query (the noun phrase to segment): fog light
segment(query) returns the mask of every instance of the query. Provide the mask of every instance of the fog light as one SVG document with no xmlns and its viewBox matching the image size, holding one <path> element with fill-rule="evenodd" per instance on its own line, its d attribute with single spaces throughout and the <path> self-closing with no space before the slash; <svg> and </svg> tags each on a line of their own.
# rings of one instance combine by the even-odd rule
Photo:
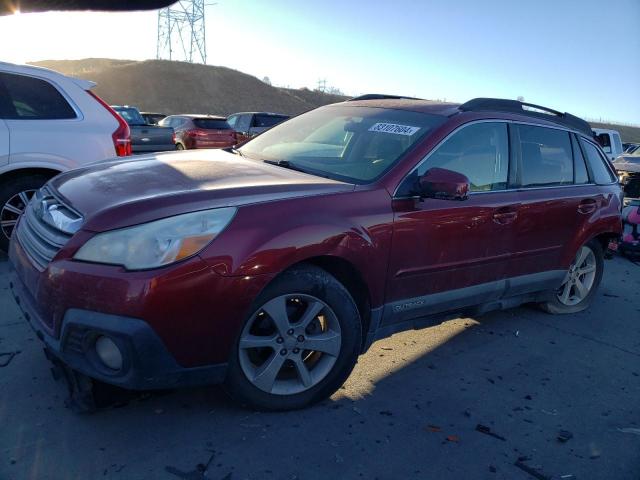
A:
<svg viewBox="0 0 640 480">
<path fill-rule="evenodd" d="M 121 370 L 123 363 L 123 359 L 121 351 L 113 340 L 106 336 L 100 336 L 96 339 L 95 346 L 97 354 L 101 361 L 109 368 L 115 370 Z"/>
</svg>

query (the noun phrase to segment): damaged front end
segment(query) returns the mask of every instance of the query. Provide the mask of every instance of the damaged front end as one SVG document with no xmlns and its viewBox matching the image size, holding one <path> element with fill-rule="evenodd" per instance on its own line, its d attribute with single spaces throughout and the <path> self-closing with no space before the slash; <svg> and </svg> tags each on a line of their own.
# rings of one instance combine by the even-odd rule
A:
<svg viewBox="0 0 640 480">
<path fill-rule="evenodd" d="M 627 156 L 622 156 L 618 158 L 613 162 L 619 181 L 624 193 L 625 199 L 633 199 L 640 198 L 640 155 L 631 155 Z"/>
</svg>

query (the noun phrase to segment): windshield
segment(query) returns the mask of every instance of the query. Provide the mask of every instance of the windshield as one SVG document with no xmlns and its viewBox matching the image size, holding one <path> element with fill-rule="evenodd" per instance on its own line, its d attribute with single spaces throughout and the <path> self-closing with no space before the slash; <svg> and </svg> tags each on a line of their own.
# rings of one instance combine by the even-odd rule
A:
<svg viewBox="0 0 640 480">
<path fill-rule="evenodd" d="M 301 170 L 355 183 L 369 183 L 385 173 L 401 156 L 430 131 L 444 122 L 446 117 L 402 110 L 342 105 L 319 108 L 294 118 L 267 131 L 243 146 L 240 150 L 243 155 L 253 159 L 285 162 Z"/>
<path fill-rule="evenodd" d="M 138 110 L 134 108 L 126 108 L 118 107 L 114 109 L 129 125 L 147 125 L 144 119 Z"/>
</svg>

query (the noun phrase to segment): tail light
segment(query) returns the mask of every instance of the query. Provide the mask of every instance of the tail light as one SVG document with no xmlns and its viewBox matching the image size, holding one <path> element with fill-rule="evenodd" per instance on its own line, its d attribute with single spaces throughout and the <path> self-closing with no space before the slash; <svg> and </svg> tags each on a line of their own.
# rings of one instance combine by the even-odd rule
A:
<svg viewBox="0 0 640 480">
<path fill-rule="evenodd" d="M 208 132 L 203 130 L 196 129 L 192 129 L 192 130 L 187 131 L 187 135 L 191 137 L 204 137 L 208 136 Z"/>
<path fill-rule="evenodd" d="M 131 140 L 130 129 L 126 121 L 105 102 L 91 91 L 86 91 L 90 95 L 99 103 L 115 118 L 118 123 L 118 128 L 113 132 L 112 137 L 116 154 L 118 156 L 127 156 L 132 155 Z"/>
</svg>

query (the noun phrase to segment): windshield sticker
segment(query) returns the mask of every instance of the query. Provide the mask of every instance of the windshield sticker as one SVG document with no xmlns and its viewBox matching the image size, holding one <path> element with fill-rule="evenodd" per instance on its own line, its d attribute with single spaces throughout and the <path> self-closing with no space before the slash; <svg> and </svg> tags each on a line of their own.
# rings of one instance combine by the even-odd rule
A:
<svg viewBox="0 0 640 480">
<path fill-rule="evenodd" d="M 369 128 L 369 131 L 376 132 L 395 134 L 400 135 L 410 136 L 416 133 L 421 127 L 416 127 L 396 124 L 388 123 L 377 123 Z"/>
</svg>

